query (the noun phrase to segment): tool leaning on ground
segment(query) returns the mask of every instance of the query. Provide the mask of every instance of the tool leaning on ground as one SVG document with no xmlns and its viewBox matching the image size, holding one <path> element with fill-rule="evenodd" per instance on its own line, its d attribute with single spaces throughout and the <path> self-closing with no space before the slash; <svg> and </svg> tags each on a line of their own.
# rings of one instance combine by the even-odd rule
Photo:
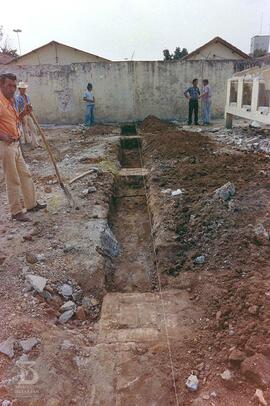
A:
<svg viewBox="0 0 270 406">
<path fill-rule="evenodd" d="M 30 115 L 40 134 L 44 144 L 50 157 L 53 164 L 58 181 L 58 182 L 60 186 L 64 192 L 71 207 L 75 207 L 76 204 L 70 192 L 64 184 L 63 182 L 59 171 L 54 157 L 52 153 L 51 148 L 46 138 L 46 136 L 42 128 L 41 128 L 34 115 L 33 112 L 30 112 Z"/>
</svg>

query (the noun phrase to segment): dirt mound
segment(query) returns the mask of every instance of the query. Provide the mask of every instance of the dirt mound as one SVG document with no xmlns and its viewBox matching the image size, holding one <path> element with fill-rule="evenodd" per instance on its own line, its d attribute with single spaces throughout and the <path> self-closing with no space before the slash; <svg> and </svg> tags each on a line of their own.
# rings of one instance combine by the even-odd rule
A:
<svg viewBox="0 0 270 406">
<path fill-rule="evenodd" d="M 242 359 L 262 353 L 269 362 L 270 354 L 269 316 L 270 306 L 270 290 L 269 275 L 270 245 L 269 238 L 270 222 L 268 217 L 269 197 L 269 180 L 267 175 L 270 169 L 268 155 L 248 153 L 220 146 L 207 137 L 197 134 L 178 131 L 161 131 L 153 135 L 148 133 L 143 140 L 143 152 L 145 167 L 152 170 L 147 180 L 149 189 L 149 200 L 152 213 L 160 275 L 161 279 L 165 286 L 188 288 L 192 295 L 190 299 L 195 301 L 204 312 L 203 322 L 204 326 L 199 338 L 201 351 L 194 345 L 194 358 L 201 358 L 206 364 L 213 359 L 217 370 L 209 379 L 212 384 L 218 375 L 227 368 L 231 368 L 238 377 L 236 381 L 240 392 L 255 391 L 245 384 L 240 388 L 243 377 L 238 369 Z M 232 181 L 236 191 L 232 197 L 216 198 L 216 190 L 228 183 Z M 170 192 L 181 188 L 182 196 L 174 199 Z M 221 391 L 220 383 L 214 382 L 217 389 Z M 218 404 L 236 404 L 235 399 L 233 403 L 228 402 Z M 249 380 L 249 385 L 255 383 Z M 238 351 L 231 354 L 233 349 Z M 193 347 L 189 341 L 188 346 Z"/>
<path fill-rule="evenodd" d="M 87 135 L 107 135 L 111 133 L 116 133 L 120 131 L 116 126 L 113 126 L 107 125 L 98 124 L 94 126 L 86 129 L 85 131 Z"/>
<path fill-rule="evenodd" d="M 143 120 L 139 127 L 141 131 L 148 133 L 153 133 L 157 132 L 174 128 L 175 127 L 171 124 L 161 120 L 155 116 L 151 115 L 149 115 Z"/>
</svg>

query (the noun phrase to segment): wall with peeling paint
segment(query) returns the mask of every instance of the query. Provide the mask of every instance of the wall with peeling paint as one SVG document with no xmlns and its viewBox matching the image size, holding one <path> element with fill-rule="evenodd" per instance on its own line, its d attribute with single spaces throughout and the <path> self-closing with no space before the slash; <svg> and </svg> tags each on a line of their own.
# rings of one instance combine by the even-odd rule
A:
<svg viewBox="0 0 270 406">
<path fill-rule="evenodd" d="M 162 119 L 171 119 L 184 120 L 187 115 L 187 101 L 182 94 L 189 85 L 193 78 L 197 77 L 201 83 L 202 78 L 208 78 L 212 89 L 213 96 L 212 101 L 214 118 L 223 116 L 226 99 L 226 91 L 227 79 L 231 77 L 235 70 L 235 61 L 227 60 L 225 61 L 202 61 L 164 62 L 160 61 L 146 62 L 81 63 L 66 65 L 18 66 L 0 67 L 0 73 L 10 71 L 17 75 L 18 80 L 23 80 L 29 82 L 29 91 L 36 114 L 41 123 L 55 123 L 60 124 L 83 123 L 85 104 L 82 99 L 85 88 L 88 82 L 93 83 L 96 100 L 96 120 L 102 122 L 121 122 L 143 120 L 148 114 L 153 114 Z"/>
</svg>

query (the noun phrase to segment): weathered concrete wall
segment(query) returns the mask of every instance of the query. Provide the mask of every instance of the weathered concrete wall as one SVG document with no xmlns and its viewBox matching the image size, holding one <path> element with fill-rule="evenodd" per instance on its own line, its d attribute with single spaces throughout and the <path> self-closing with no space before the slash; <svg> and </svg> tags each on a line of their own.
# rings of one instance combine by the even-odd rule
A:
<svg viewBox="0 0 270 406">
<path fill-rule="evenodd" d="M 187 114 L 187 101 L 183 95 L 184 90 L 190 85 L 190 81 L 195 77 L 199 79 L 208 78 L 212 87 L 213 116 L 220 117 L 224 114 L 224 108 L 226 101 L 226 91 L 227 79 L 231 77 L 234 72 L 234 61 L 202 61 L 168 62 L 157 61 L 149 62 L 80 63 L 62 66 L 56 65 L 28 66 L 18 66 L 0 67 L 0 72 L 10 71 L 15 73 L 19 80 L 29 81 L 29 92 L 37 115 L 41 123 L 76 123 L 83 122 L 85 105 L 82 99 L 87 82 L 92 82 L 96 99 L 96 119 L 103 122 L 128 121 L 142 120 L 149 114 L 153 114 L 163 119 L 185 119 Z"/>
</svg>

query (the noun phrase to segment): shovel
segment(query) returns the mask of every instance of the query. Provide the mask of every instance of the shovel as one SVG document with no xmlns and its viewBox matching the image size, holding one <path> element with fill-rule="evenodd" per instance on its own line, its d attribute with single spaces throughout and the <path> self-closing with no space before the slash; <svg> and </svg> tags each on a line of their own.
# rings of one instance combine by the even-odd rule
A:
<svg viewBox="0 0 270 406">
<path fill-rule="evenodd" d="M 63 182 L 59 171 L 54 157 L 53 156 L 51 148 L 46 138 L 46 136 L 43 130 L 38 123 L 37 120 L 34 115 L 33 112 L 30 112 L 30 115 L 40 134 L 44 144 L 50 157 L 53 164 L 58 181 L 58 182 L 64 193 L 71 207 L 75 207 L 75 202 L 70 192 L 64 184 Z"/>
</svg>

